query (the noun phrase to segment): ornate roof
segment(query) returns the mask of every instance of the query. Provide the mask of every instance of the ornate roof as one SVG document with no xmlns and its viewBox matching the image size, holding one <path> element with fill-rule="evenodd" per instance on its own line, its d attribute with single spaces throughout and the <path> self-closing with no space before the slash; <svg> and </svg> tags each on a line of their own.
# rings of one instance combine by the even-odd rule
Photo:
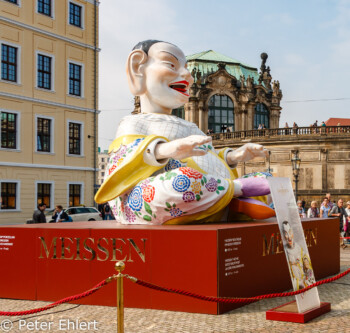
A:
<svg viewBox="0 0 350 333">
<path fill-rule="evenodd" d="M 198 53 L 192 55 L 186 56 L 188 63 L 188 68 L 191 72 L 195 68 L 201 72 L 203 76 L 206 76 L 217 71 L 219 63 L 225 63 L 227 72 L 239 80 L 241 75 L 244 75 L 246 79 L 248 76 L 253 77 L 255 82 L 257 82 L 259 77 L 257 68 L 243 63 L 237 60 L 224 55 L 219 53 L 212 50 L 209 50 Z"/>
</svg>

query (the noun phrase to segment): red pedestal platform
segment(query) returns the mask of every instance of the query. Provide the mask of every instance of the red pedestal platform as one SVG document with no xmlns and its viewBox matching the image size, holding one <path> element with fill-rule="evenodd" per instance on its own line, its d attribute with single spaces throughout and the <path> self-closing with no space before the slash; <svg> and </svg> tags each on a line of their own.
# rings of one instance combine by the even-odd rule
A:
<svg viewBox="0 0 350 333">
<path fill-rule="evenodd" d="M 331 311 L 331 304 L 326 302 L 321 302 L 320 307 L 312 309 L 302 313 L 298 312 L 296 301 L 292 301 L 283 305 L 270 310 L 266 312 L 266 319 L 269 320 L 281 321 L 290 322 L 301 323 L 305 323 L 322 315 L 326 313 Z"/>
<path fill-rule="evenodd" d="M 53 301 L 85 291 L 107 277 L 115 273 L 114 266 L 116 261 L 125 260 L 126 266 L 125 273 L 140 279 L 162 286 L 180 289 L 207 296 L 228 297 L 248 297 L 291 289 L 291 285 L 288 268 L 277 223 L 274 218 L 266 221 L 238 223 L 177 226 L 148 226 L 136 225 L 124 226 L 111 221 L 107 222 L 86 222 L 0 226 L 0 266 L 2 270 L 0 277 L 0 297 L 6 298 Z M 316 278 L 320 279 L 338 273 L 340 269 L 339 224 L 337 219 L 309 219 L 302 222 Z M 232 304 L 218 304 L 143 288 L 126 279 L 124 284 L 125 306 L 129 307 L 170 310 L 214 314 L 221 314 L 240 306 Z M 93 295 L 80 301 L 81 304 L 116 305 L 116 283 L 111 283 Z"/>
</svg>

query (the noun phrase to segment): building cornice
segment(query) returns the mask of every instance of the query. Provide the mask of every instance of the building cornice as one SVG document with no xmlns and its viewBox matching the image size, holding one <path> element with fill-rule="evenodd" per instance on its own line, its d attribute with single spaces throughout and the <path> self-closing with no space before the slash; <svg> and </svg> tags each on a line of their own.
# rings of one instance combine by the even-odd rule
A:
<svg viewBox="0 0 350 333">
<path fill-rule="evenodd" d="M 86 2 L 93 4 L 95 4 L 95 1 L 93 0 L 83 0 Z M 96 6 L 99 6 L 100 4 L 100 2 L 98 1 L 96 1 Z"/>
<path fill-rule="evenodd" d="M 30 25 L 13 20 L 2 16 L 0 16 L 0 21 L 2 21 L 8 23 L 24 28 L 43 34 L 50 37 L 56 38 L 69 43 L 74 44 L 81 47 L 87 48 L 95 51 L 95 47 L 92 45 L 82 43 L 66 37 L 53 33 L 34 27 Z M 101 50 L 100 48 L 96 48 L 97 53 L 98 52 L 102 51 Z"/>
<path fill-rule="evenodd" d="M 65 170 L 82 171 L 98 171 L 99 169 L 94 170 L 94 168 L 88 167 L 83 167 L 69 166 L 61 165 L 41 164 L 19 163 L 11 162 L 0 162 L 0 166 L 13 167 L 33 168 L 53 169 Z"/>
<path fill-rule="evenodd" d="M 34 98 L 13 94 L 8 93 L 4 92 L 0 92 L 0 97 L 4 97 L 17 99 L 25 101 L 33 102 L 47 105 L 59 107 L 80 111 L 90 112 L 94 113 L 95 111 L 94 109 L 80 107 L 66 104 L 59 103 L 51 101 Z M 96 110 L 98 114 L 102 111 Z"/>
</svg>

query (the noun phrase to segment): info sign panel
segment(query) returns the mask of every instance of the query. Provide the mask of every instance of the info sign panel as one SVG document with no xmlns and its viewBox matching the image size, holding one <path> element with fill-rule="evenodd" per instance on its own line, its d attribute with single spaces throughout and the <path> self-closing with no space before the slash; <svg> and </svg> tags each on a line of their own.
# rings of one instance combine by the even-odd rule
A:
<svg viewBox="0 0 350 333">
<path fill-rule="evenodd" d="M 269 177 L 268 180 L 275 209 L 278 223 L 283 242 L 284 249 L 294 290 L 298 290 L 315 283 L 315 278 L 302 226 L 290 180 L 289 178 L 277 178 Z M 320 306 L 320 302 L 317 287 L 306 292 L 295 296 L 299 312 L 303 312 Z"/>
</svg>

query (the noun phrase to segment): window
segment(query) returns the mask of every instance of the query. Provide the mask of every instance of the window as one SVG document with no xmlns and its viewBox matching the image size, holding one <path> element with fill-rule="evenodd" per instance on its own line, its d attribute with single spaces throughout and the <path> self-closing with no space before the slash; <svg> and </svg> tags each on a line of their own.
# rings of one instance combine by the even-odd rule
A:
<svg viewBox="0 0 350 333">
<path fill-rule="evenodd" d="M 14 4 L 18 4 L 18 1 L 16 0 L 4 0 L 6 1 Z"/>
<path fill-rule="evenodd" d="M 40 13 L 51 17 L 52 15 L 52 1 L 50 0 L 38 0 L 38 6 L 37 10 L 39 14 Z"/>
<path fill-rule="evenodd" d="M 17 147 L 17 113 L 1 112 L 1 148 L 12 149 L 16 149 Z"/>
<path fill-rule="evenodd" d="M 81 189 L 82 185 L 78 184 L 69 184 L 69 206 L 78 206 L 82 203 L 81 196 Z"/>
<path fill-rule="evenodd" d="M 15 47 L 4 44 L 2 44 L 1 47 L 1 79 L 14 82 L 17 82 L 17 48 Z"/>
<path fill-rule="evenodd" d="M 47 208 L 51 208 L 51 196 L 52 184 L 50 183 L 37 183 L 37 204 L 44 203 L 46 204 Z"/>
<path fill-rule="evenodd" d="M 82 66 L 73 63 L 69 63 L 69 93 L 70 95 L 81 96 L 81 92 L 82 70 Z"/>
<path fill-rule="evenodd" d="M 269 128 L 269 111 L 265 105 L 261 103 L 260 103 L 255 106 L 254 122 L 254 129 L 258 129 L 258 128 L 260 124 L 265 125 L 265 128 Z"/>
<path fill-rule="evenodd" d="M 76 155 L 81 155 L 81 129 L 82 125 L 78 123 L 69 122 L 69 154 Z"/>
<path fill-rule="evenodd" d="M 172 115 L 174 115 L 180 118 L 185 119 L 185 116 L 184 107 L 179 107 L 181 108 L 173 109 L 172 111 Z"/>
<path fill-rule="evenodd" d="M 37 73 L 37 86 L 40 88 L 51 90 L 51 72 L 52 74 L 51 61 L 52 63 L 51 57 L 45 56 L 41 54 L 38 54 Z"/>
<path fill-rule="evenodd" d="M 18 205 L 17 204 L 17 182 L 1 182 L 1 209 L 16 210 Z"/>
<path fill-rule="evenodd" d="M 69 23 L 74 26 L 82 28 L 82 7 L 78 5 L 71 2 L 69 4 Z"/>
<path fill-rule="evenodd" d="M 209 102 L 208 123 L 208 129 L 214 131 L 214 133 L 218 133 L 228 131 L 234 131 L 234 108 L 232 100 L 227 96 L 214 95 L 210 98 Z"/>
<path fill-rule="evenodd" d="M 42 152 L 51 152 L 51 119 L 43 118 L 39 118 L 38 116 L 37 121 L 37 151 Z"/>
</svg>

